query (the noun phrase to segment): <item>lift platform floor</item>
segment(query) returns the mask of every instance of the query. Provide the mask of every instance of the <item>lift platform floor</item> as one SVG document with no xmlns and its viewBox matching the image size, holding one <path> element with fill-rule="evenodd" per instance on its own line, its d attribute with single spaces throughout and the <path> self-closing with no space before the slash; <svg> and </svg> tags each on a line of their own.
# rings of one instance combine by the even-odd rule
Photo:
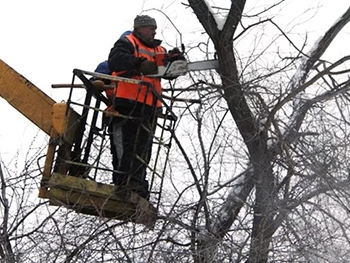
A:
<svg viewBox="0 0 350 263">
<path fill-rule="evenodd" d="M 47 197 L 50 201 L 50 205 L 63 206 L 80 213 L 108 218 L 113 218 L 119 220 L 143 224 L 151 229 L 154 225 L 157 217 L 157 212 L 155 208 L 151 203 L 134 192 L 130 191 L 116 191 L 116 187 L 112 185 L 104 184 L 82 178 L 66 175 L 62 175 L 54 172 L 50 177 L 47 185 L 49 186 Z"/>
</svg>

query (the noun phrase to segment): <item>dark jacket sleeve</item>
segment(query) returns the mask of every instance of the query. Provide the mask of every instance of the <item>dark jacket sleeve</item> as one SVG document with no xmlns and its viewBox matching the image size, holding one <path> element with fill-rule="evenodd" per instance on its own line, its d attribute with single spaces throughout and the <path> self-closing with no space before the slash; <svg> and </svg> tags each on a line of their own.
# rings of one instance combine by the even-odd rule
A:
<svg viewBox="0 0 350 263">
<path fill-rule="evenodd" d="M 114 45 L 109 54 L 108 60 L 108 64 L 111 71 L 123 71 L 125 70 L 131 72 L 132 70 L 136 70 L 139 68 L 140 60 L 140 59 L 134 56 L 134 48 L 131 42 L 126 38 L 120 38 Z"/>
</svg>

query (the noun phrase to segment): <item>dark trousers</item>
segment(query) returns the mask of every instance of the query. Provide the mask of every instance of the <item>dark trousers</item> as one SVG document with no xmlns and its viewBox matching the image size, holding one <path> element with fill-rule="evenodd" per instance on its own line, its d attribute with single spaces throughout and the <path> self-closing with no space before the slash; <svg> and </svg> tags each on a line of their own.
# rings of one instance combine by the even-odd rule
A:
<svg viewBox="0 0 350 263">
<path fill-rule="evenodd" d="M 111 151 L 113 158 L 113 168 L 116 172 L 113 172 L 113 182 L 115 185 L 138 186 L 148 190 L 148 182 L 146 179 L 146 169 L 150 159 L 152 148 L 153 135 L 155 130 L 155 114 L 137 114 L 133 113 L 132 118 L 114 117 L 109 125 L 109 130 L 111 147 Z M 129 114 L 128 110 L 118 110 L 118 112 L 124 115 L 128 115 Z"/>
</svg>

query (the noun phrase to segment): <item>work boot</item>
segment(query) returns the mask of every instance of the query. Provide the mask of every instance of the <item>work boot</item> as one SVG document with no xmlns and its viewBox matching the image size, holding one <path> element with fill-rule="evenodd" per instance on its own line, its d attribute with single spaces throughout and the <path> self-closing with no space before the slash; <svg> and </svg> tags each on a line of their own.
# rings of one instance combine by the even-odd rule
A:
<svg viewBox="0 0 350 263">
<path fill-rule="evenodd" d="M 131 194 L 131 190 L 126 187 L 126 185 L 115 185 L 113 191 L 115 195 L 119 198 L 125 199 L 126 200 L 130 198 Z"/>
<path fill-rule="evenodd" d="M 135 181 L 130 181 L 126 188 L 134 192 L 135 192 L 142 197 L 148 200 L 149 198 L 148 183 L 144 182 L 142 185 L 141 182 Z"/>
</svg>

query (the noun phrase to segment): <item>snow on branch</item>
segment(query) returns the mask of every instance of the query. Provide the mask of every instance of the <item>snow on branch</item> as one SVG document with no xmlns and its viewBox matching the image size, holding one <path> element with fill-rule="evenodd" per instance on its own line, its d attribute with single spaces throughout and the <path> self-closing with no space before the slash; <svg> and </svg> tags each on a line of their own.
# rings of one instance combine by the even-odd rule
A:
<svg viewBox="0 0 350 263">
<path fill-rule="evenodd" d="M 295 73 L 290 82 L 291 90 L 293 90 L 300 85 L 304 83 L 310 71 L 314 65 L 320 58 L 324 53 L 337 35 L 350 20 L 350 7 L 330 28 L 324 35 L 324 36 L 318 39 L 314 44 L 310 51 L 304 56 L 298 69 Z"/>
<path fill-rule="evenodd" d="M 248 169 L 236 177 L 234 185 L 233 185 L 229 194 L 225 201 L 222 205 L 217 214 L 216 218 L 213 219 L 211 226 L 211 234 L 212 234 L 218 237 L 223 237 L 227 232 L 236 218 L 240 210 L 246 201 L 249 194 L 254 186 L 253 179 L 253 168 L 248 168 Z"/>
</svg>

